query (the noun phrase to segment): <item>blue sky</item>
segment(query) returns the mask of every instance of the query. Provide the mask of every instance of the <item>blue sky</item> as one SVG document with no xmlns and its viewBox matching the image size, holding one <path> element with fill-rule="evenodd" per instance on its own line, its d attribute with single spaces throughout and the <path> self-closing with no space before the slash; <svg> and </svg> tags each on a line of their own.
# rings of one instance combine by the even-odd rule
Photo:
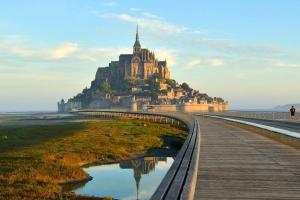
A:
<svg viewBox="0 0 300 200">
<path fill-rule="evenodd" d="M 269 108 L 281 104 L 300 102 L 300 84 L 297 82 L 300 74 L 300 28 L 299 24 L 300 14 L 300 1 L 296 0 L 260 1 L 256 0 L 196 1 L 147 0 L 143 1 L 131 0 L 97 0 L 75 1 L 59 0 L 45 1 L 31 0 L 25 1 L 12 0 L 1 3 L 0 12 L 0 111 L 17 110 L 56 110 L 56 101 L 62 98 L 68 99 L 79 92 L 93 80 L 97 67 L 105 67 L 112 60 L 117 60 L 120 53 L 130 53 L 134 40 L 136 23 L 140 28 L 140 38 L 142 46 L 154 50 L 158 58 L 167 59 L 172 77 L 181 82 L 185 81 L 193 87 L 212 96 L 220 96 L 229 101 L 231 109 L 242 109 Z"/>
</svg>

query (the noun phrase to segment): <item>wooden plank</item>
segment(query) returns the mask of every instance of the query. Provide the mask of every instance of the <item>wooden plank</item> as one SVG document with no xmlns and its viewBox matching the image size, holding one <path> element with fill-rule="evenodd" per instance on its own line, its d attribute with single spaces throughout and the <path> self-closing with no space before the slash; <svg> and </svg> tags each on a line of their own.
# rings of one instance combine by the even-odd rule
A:
<svg viewBox="0 0 300 200">
<path fill-rule="evenodd" d="M 195 126 L 195 122 L 194 122 L 187 139 L 186 140 L 180 150 L 176 157 L 174 162 L 164 178 L 160 184 L 157 189 L 154 193 L 151 198 L 151 200 L 155 200 L 164 199 L 167 194 L 170 187 L 173 183 L 174 178 L 176 175 L 180 167 L 180 165 L 184 157 L 186 150 L 189 146 L 193 135 Z"/>
<path fill-rule="evenodd" d="M 222 121 L 216 121 L 199 117 L 201 129 L 201 136 L 200 159 L 197 180 L 195 199 L 207 200 L 214 199 L 223 200 L 230 199 L 299 199 L 300 195 L 300 151 L 297 149 L 262 136 L 242 129 L 224 124 Z"/>
<path fill-rule="evenodd" d="M 165 198 L 167 200 L 171 200 L 178 199 L 180 196 L 180 194 L 184 185 L 184 182 L 188 172 L 189 166 L 194 149 L 196 140 L 197 132 L 197 126 L 195 123 L 195 128 L 192 133 L 192 137 L 189 145 L 186 150 L 185 154 L 183 156 L 182 163 L 181 161 L 180 167 L 168 192 Z"/>
<path fill-rule="evenodd" d="M 194 198 L 195 190 L 197 179 L 198 166 L 199 162 L 200 146 L 200 128 L 198 120 L 197 121 L 197 134 L 195 147 L 192 158 L 191 163 L 191 165 L 186 178 L 180 198 L 180 200 L 193 200 Z"/>
</svg>

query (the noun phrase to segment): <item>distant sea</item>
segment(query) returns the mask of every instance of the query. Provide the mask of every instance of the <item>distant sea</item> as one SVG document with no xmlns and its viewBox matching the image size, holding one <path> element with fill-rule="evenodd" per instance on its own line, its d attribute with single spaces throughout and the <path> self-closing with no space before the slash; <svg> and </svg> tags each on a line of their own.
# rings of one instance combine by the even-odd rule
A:
<svg viewBox="0 0 300 200">
<path fill-rule="evenodd" d="M 57 114 L 57 111 L 0 111 L 0 115 L 29 115 L 44 114 Z"/>
<path fill-rule="evenodd" d="M 24 117 L 29 118 L 27 117 L 40 118 L 52 118 L 61 117 L 70 116 L 73 114 L 67 113 L 59 113 L 56 111 L 0 111 L 0 117 Z"/>
<path fill-rule="evenodd" d="M 229 112 L 244 112 L 242 111 L 247 112 L 273 112 L 277 110 L 271 109 L 230 109 Z"/>
<path fill-rule="evenodd" d="M 274 108 L 264 109 L 232 109 L 228 111 L 231 112 L 236 112 L 240 111 L 251 112 L 289 112 L 289 111 L 292 106 L 295 106 L 298 111 L 300 110 L 300 103 L 296 103 L 298 104 L 288 104 L 276 106 Z"/>
</svg>

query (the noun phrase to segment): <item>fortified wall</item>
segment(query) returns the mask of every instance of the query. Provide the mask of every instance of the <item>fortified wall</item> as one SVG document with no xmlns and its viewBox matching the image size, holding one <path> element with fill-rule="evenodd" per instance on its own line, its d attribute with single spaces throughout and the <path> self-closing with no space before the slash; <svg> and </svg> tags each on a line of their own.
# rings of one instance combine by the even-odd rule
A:
<svg viewBox="0 0 300 200">
<path fill-rule="evenodd" d="M 192 102 L 194 103 L 188 103 L 169 105 L 150 105 L 152 111 L 157 112 L 173 112 L 177 111 L 184 112 L 224 112 L 228 111 L 228 102 L 214 102 L 210 103 L 204 102 L 200 103 L 196 103 Z"/>
</svg>

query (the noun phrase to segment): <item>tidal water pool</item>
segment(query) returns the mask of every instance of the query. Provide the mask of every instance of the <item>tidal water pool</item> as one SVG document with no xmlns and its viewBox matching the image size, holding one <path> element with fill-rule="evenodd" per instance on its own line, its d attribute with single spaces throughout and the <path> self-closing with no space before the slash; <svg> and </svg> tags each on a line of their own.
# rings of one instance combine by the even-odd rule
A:
<svg viewBox="0 0 300 200">
<path fill-rule="evenodd" d="M 94 178 L 81 187 L 72 191 L 78 194 L 98 196 L 99 197 L 110 196 L 116 199 L 127 200 L 135 200 L 133 199 L 146 200 L 150 198 L 162 180 L 165 175 L 172 164 L 174 160 L 172 157 L 144 157 L 141 158 L 116 164 L 111 164 L 96 166 L 88 167 L 83 169 Z"/>
</svg>

